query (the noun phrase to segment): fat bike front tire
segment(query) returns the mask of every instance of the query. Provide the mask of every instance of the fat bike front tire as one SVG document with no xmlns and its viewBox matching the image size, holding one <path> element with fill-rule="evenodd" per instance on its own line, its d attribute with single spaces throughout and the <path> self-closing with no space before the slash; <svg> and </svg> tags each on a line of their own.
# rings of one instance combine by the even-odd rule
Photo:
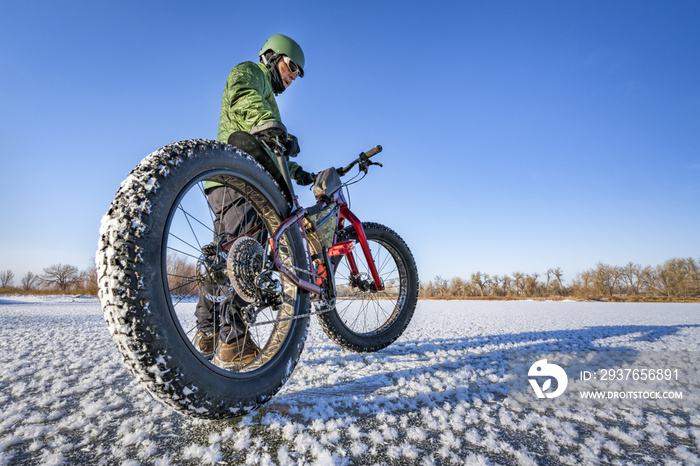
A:
<svg viewBox="0 0 700 466">
<path fill-rule="evenodd" d="M 244 366 L 224 369 L 214 364 L 211 354 L 204 354 L 195 345 L 197 326 L 194 315 L 195 303 L 203 291 L 202 284 L 218 273 L 218 280 L 206 291 L 208 299 L 219 308 L 232 301 L 233 287 L 226 279 L 226 259 L 217 272 L 203 261 L 208 251 L 209 257 L 226 256 L 222 249 L 214 253 L 205 246 L 213 243 L 215 218 L 207 202 L 206 189 L 214 182 L 236 190 L 246 204 L 252 207 L 261 219 L 260 226 L 269 236 L 289 214 L 289 206 L 275 181 L 253 158 L 228 145 L 206 140 L 191 140 L 169 145 L 147 156 L 124 181 L 102 223 L 96 259 L 100 297 L 106 322 L 126 365 L 156 398 L 180 412 L 200 418 L 217 419 L 240 416 L 258 407 L 275 395 L 289 377 L 300 356 L 306 336 L 310 304 L 308 294 L 287 282 L 285 277 L 275 277 L 284 296 L 283 302 L 257 312 L 255 321 L 249 322 L 250 337 L 261 350 L 255 359 Z M 300 271 L 309 269 L 299 229 L 293 228 L 281 238 L 280 253 L 284 263 Z"/>
<path fill-rule="evenodd" d="M 358 242 L 354 250 L 353 255 L 359 271 L 360 277 L 351 277 L 348 261 L 345 255 L 336 261 L 334 274 L 337 294 L 335 307 L 329 311 L 317 314 L 320 325 L 330 339 L 345 349 L 357 352 L 374 352 L 387 347 L 400 337 L 410 322 L 416 306 L 418 291 L 418 274 L 414 258 L 409 248 L 400 236 L 389 228 L 379 223 L 362 223 L 379 276 L 385 286 L 383 291 L 373 291 L 367 287 L 373 282 L 363 253 Z M 350 240 L 357 241 L 357 234 L 354 228 L 350 226 L 340 231 L 337 237 L 338 242 Z"/>
</svg>

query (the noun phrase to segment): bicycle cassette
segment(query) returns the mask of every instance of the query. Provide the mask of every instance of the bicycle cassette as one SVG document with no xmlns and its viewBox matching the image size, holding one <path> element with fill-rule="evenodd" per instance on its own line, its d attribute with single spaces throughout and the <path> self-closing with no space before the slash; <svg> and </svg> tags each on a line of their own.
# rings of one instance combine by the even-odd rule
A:
<svg viewBox="0 0 700 466">
<path fill-rule="evenodd" d="M 256 301 L 259 296 L 259 289 L 255 283 L 255 279 L 262 271 L 264 252 L 263 246 L 257 241 L 250 237 L 244 236 L 235 240 L 228 252 L 227 267 L 227 272 L 231 283 L 237 295 L 247 302 L 251 303 Z"/>
</svg>

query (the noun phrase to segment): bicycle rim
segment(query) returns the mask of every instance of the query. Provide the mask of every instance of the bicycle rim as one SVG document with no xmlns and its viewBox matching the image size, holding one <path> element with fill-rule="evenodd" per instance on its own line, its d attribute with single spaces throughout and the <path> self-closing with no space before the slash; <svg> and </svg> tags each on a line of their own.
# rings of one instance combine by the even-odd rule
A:
<svg viewBox="0 0 700 466">
<path fill-rule="evenodd" d="M 162 253 L 162 268 L 163 284 L 170 310 L 184 341 L 189 342 L 190 349 L 206 364 L 212 365 L 212 369 L 232 375 L 250 375 L 263 368 L 278 356 L 292 327 L 298 293 L 297 288 L 285 276 L 272 272 L 271 277 L 278 281 L 284 293 L 284 303 L 276 308 L 269 306 L 262 308 L 245 326 L 245 333 L 228 341 L 241 344 L 246 339 L 252 340 L 259 349 L 259 353 L 251 362 L 233 361 L 229 367 L 217 367 L 212 360 L 222 343 L 219 334 L 227 319 L 234 320 L 233 313 L 239 309 L 237 294 L 221 262 L 226 263 L 227 252 L 220 246 L 236 238 L 256 236 L 261 248 L 265 247 L 264 238 L 270 236 L 277 228 L 282 220 L 274 205 L 255 182 L 244 175 L 228 170 L 218 170 L 202 174 L 188 183 L 177 197 L 170 211 L 164 231 Z M 215 182 L 238 194 L 242 200 L 242 207 L 252 209 L 259 217 L 259 229 L 255 234 L 242 226 L 235 231 L 228 231 L 225 238 L 215 232 L 215 223 L 221 220 L 222 213 L 216 214 L 208 204 L 205 189 L 209 182 Z M 212 305 L 214 316 L 214 341 L 213 354 L 206 354 L 194 345 L 198 327 L 194 311 L 203 293 Z M 295 263 L 289 237 L 286 233 L 281 237 L 279 252 L 283 262 L 289 267 Z M 214 256 L 220 262 L 216 265 L 206 258 L 213 256 L 202 251 L 208 245 L 214 245 Z"/>
</svg>

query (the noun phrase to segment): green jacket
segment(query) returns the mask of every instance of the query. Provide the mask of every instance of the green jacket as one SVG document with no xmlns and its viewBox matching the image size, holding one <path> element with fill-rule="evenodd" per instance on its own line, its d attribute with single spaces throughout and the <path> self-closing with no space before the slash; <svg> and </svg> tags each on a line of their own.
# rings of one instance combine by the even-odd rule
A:
<svg viewBox="0 0 700 466">
<path fill-rule="evenodd" d="M 233 68 L 228 77 L 223 94 L 217 140 L 221 142 L 227 142 L 230 135 L 236 131 L 243 131 L 250 132 L 251 128 L 273 120 L 281 122 L 281 118 L 271 83 L 272 79 L 270 72 L 263 63 L 243 62 Z M 289 161 L 288 166 L 292 180 L 299 166 L 297 163 Z M 268 151 L 268 153 L 278 168 L 277 157 Z"/>
</svg>

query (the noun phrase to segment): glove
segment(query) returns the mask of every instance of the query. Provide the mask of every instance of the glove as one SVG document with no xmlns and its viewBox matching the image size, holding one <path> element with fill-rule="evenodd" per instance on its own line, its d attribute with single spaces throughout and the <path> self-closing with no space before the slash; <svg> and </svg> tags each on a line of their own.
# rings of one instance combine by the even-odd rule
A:
<svg viewBox="0 0 700 466">
<path fill-rule="evenodd" d="M 301 168 L 298 168 L 295 173 L 294 178 L 297 183 L 302 186 L 306 186 L 309 185 L 315 181 L 316 175 L 305 171 Z"/>
<path fill-rule="evenodd" d="M 274 145 L 278 137 L 280 141 L 286 141 L 288 134 L 286 128 L 281 122 L 273 120 L 266 123 L 252 127 L 250 131 L 250 134 L 272 146 Z"/>
<path fill-rule="evenodd" d="M 300 153 L 300 149 L 297 137 L 291 134 L 288 134 L 287 139 L 285 143 L 285 155 L 289 157 L 296 157 Z"/>
</svg>

